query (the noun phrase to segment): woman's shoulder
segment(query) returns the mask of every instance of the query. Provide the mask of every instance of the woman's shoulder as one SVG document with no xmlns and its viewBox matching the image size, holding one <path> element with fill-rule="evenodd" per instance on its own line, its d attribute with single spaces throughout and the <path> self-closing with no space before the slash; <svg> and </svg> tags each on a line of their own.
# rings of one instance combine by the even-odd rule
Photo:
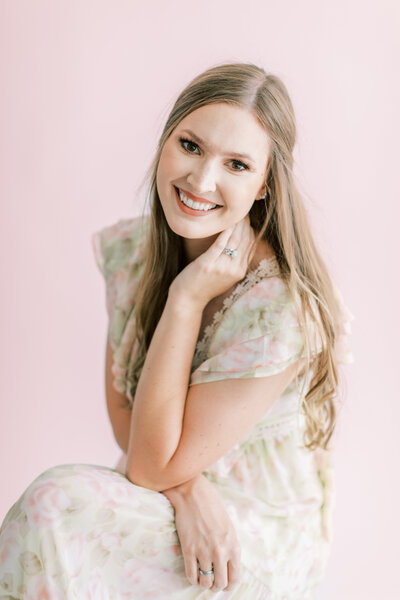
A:
<svg viewBox="0 0 400 600">
<path fill-rule="evenodd" d="M 259 337 L 276 332 L 280 329 L 294 330 L 297 324 L 295 304 L 286 281 L 281 277 L 277 260 L 273 257 L 261 260 L 257 268 L 248 273 L 245 279 L 235 289 L 232 295 L 225 300 L 221 316 L 221 322 L 217 337 L 228 336 L 231 340 L 235 338 L 237 342 Z"/>
<path fill-rule="evenodd" d="M 114 351 L 121 346 L 121 339 L 129 326 L 129 332 L 133 332 L 134 319 L 129 319 L 136 300 L 138 286 L 145 264 L 144 245 L 146 232 L 149 221 L 148 215 L 125 219 L 120 219 L 114 223 L 106 226 L 92 234 L 92 245 L 96 261 L 105 281 L 106 301 L 106 306 L 109 319 L 109 335 L 111 346 Z M 121 351 L 125 351 L 124 345 Z"/>
<path fill-rule="evenodd" d="M 310 302 L 313 312 L 313 319 L 307 311 L 303 316 L 304 321 L 300 320 L 301 304 L 299 293 L 291 290 L 289 284 L 282 275 L 279 269 L 277 261 L 274 257 L 260 262 L 258 269 L 248 274 L 241 293 L 239 286 L 238 298 L 229 299 L 230 309 L 225 312 L 215 339 L 218 344 L 230 342 L 243 343 L 256 339 L 272 340 L 277 348 L 280 346 L 299 350 L 302 346 L 302 356 L 306 356 L 305 347 L 305 336 L 309 339 L 311 355 L 320 353 L 323 345 L 321 339 L 320 329 L 322 325 L 315 299 L 310 296 Z M 335 355 L 338 363 L 347 364 L 354 362 L 354 357 L 350 347 L 350 341 L 354 316 L 345 303 L 341 292 L 335 283 L 333 287 L 340 309 L 336 329 Z"/>
<path fill-rule="evenodd" d="M 191 384 L 233 378 L 263 377 L 280 372 L 301 356 L 304 340 L 297 320 L 295 307 L 287 284 L 277 270 L 277 266 L 271 258 L 260 264 L 256 271 L 251 271 L 244 280 L 225 301 L 222 310 L 216 314 L 212 325 L 198 345 L 191 377 Z"/>
<path fill-rule="evenodd" d="M 115 222 L 106 226 L 92 234 L 91 241 L 97 263 L 102 273 L 106 276 L 112 273 L 143 261 L 144 257 L 143 248 L 147 229 L 149 222 L 149 215 L 142 215 L 130 218 L 122 218 Z"/>
</svg>

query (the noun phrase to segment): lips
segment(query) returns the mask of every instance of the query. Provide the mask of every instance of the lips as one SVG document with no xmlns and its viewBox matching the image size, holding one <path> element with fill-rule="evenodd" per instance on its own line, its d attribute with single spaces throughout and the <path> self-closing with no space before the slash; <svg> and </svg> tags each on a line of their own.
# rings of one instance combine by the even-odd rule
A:
<svg viewBox="0 0 400 600">
<path fill-rule="evenodd" d="M 177 204 L 179 208 L 179 210 L 189 215 L 200 218 L 205 217 L 211 213 L 212 213 L 222 207 L 218 206 L 213 207 L 215 208 L 206 210 L 208 209 L 203 210 L 193 209 L 188 206 L 181 200 L 178 188 L 174 186 Z"/>
<path fill-rule="evenodd" d="M 215 202 L 212 202 L 206 199 L 199 197 L 198 197 L 193 194 L 182 188 L 178 188 L 174 186 L 178 191 L 181 190 L 185 195 L 191 199 L 196 202 L 210 204 L 214 205 L 221 206 L 221 205 Z"/>
</svg>

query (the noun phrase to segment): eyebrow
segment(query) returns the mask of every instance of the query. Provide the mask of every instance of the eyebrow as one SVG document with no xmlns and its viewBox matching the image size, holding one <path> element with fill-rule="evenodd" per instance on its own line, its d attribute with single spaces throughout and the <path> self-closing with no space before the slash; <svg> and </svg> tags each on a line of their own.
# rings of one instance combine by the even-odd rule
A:
<svg viewBox="0 0 400 600">
<path fill-rule="evenodd" d="M 228 156 L 229 156 L 246 159 L 247 160 L 255 165 L 256 163 L 255 159 L 249 155 L 245 153 L 233 152 L 225 152 L 224 154 Z M 207 148 L 208 146 L 204 140 L 203 140 L 197 135 L 192 131 L 188 129 L 182 130 L 191 136 L 194 140 L 197 143 L 203 145 L 203 147 Z"/>
</svg>

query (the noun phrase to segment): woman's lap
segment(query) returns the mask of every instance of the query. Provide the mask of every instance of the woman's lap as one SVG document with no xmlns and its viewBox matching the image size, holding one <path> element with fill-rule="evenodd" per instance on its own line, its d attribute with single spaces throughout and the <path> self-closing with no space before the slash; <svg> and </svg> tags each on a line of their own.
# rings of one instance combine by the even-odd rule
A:
<svg viewBox="0 0 400 600">
<path fill-rule="evenodd" d="M 175 523 L 173 507 L 163 494 L 135 485 L 115 470 L 91 465 L 77 464 L 57 466 L 46 471 L 34 480 L 7 514 L 0 532 L 0 598 L 35 600 L 48 597 L 54 600 L 81 599 L 122 600 L 168 598 L 172 600 L 221 599 L 281 600 L 281 593 L 277 594 L 243 565 L 242 582 L 234 591 L 215 593 L 190 584 L 186 578 Z M 291 600 L 306 600 L 306 594 L 289 596 Z"/>
<path fill-rule="evenodd" d="M 0 535 L 0 581 L 5 577 L 0 594 L 4 591 L 4 585 L 11 592 L 36 597 L 39 588 L 44 585 L 42 594 L 49 593 L 51 598 L 75 597 L 80 598 L 90 597 L 90 589 L 104 590 L 105 598 L 159 597 L 170 589 L 177 590 L 188 586 L 179 549 L 172 506 L 164 495 L 133 484 L 115 470 L 88 465 L 62 465 L 47 470 L 32 482 L 18 501 L 9 511 L 4 521 Z"/>
</svg>

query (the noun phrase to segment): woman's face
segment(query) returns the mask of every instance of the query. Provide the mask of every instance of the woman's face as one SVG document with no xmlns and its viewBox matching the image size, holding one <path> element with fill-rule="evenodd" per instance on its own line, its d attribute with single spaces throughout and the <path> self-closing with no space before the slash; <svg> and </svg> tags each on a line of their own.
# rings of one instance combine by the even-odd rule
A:
<svg viewBox="0 0 400 600">
<path fill-rule="evenodd" d="M 175 233 L 187 239 L 198 239 L 213 236 L 237 223 L 247 215 L 254 201 L 265 194 L 264 182 L 270 150 L 270 139 L 257 118 L 248 110 L 222 102 L 207 105 L 197 109 L 184 118 L 173 131 L 163 147 L 157 171 L 157 189 L 167 222 Z"/>
</svg>

